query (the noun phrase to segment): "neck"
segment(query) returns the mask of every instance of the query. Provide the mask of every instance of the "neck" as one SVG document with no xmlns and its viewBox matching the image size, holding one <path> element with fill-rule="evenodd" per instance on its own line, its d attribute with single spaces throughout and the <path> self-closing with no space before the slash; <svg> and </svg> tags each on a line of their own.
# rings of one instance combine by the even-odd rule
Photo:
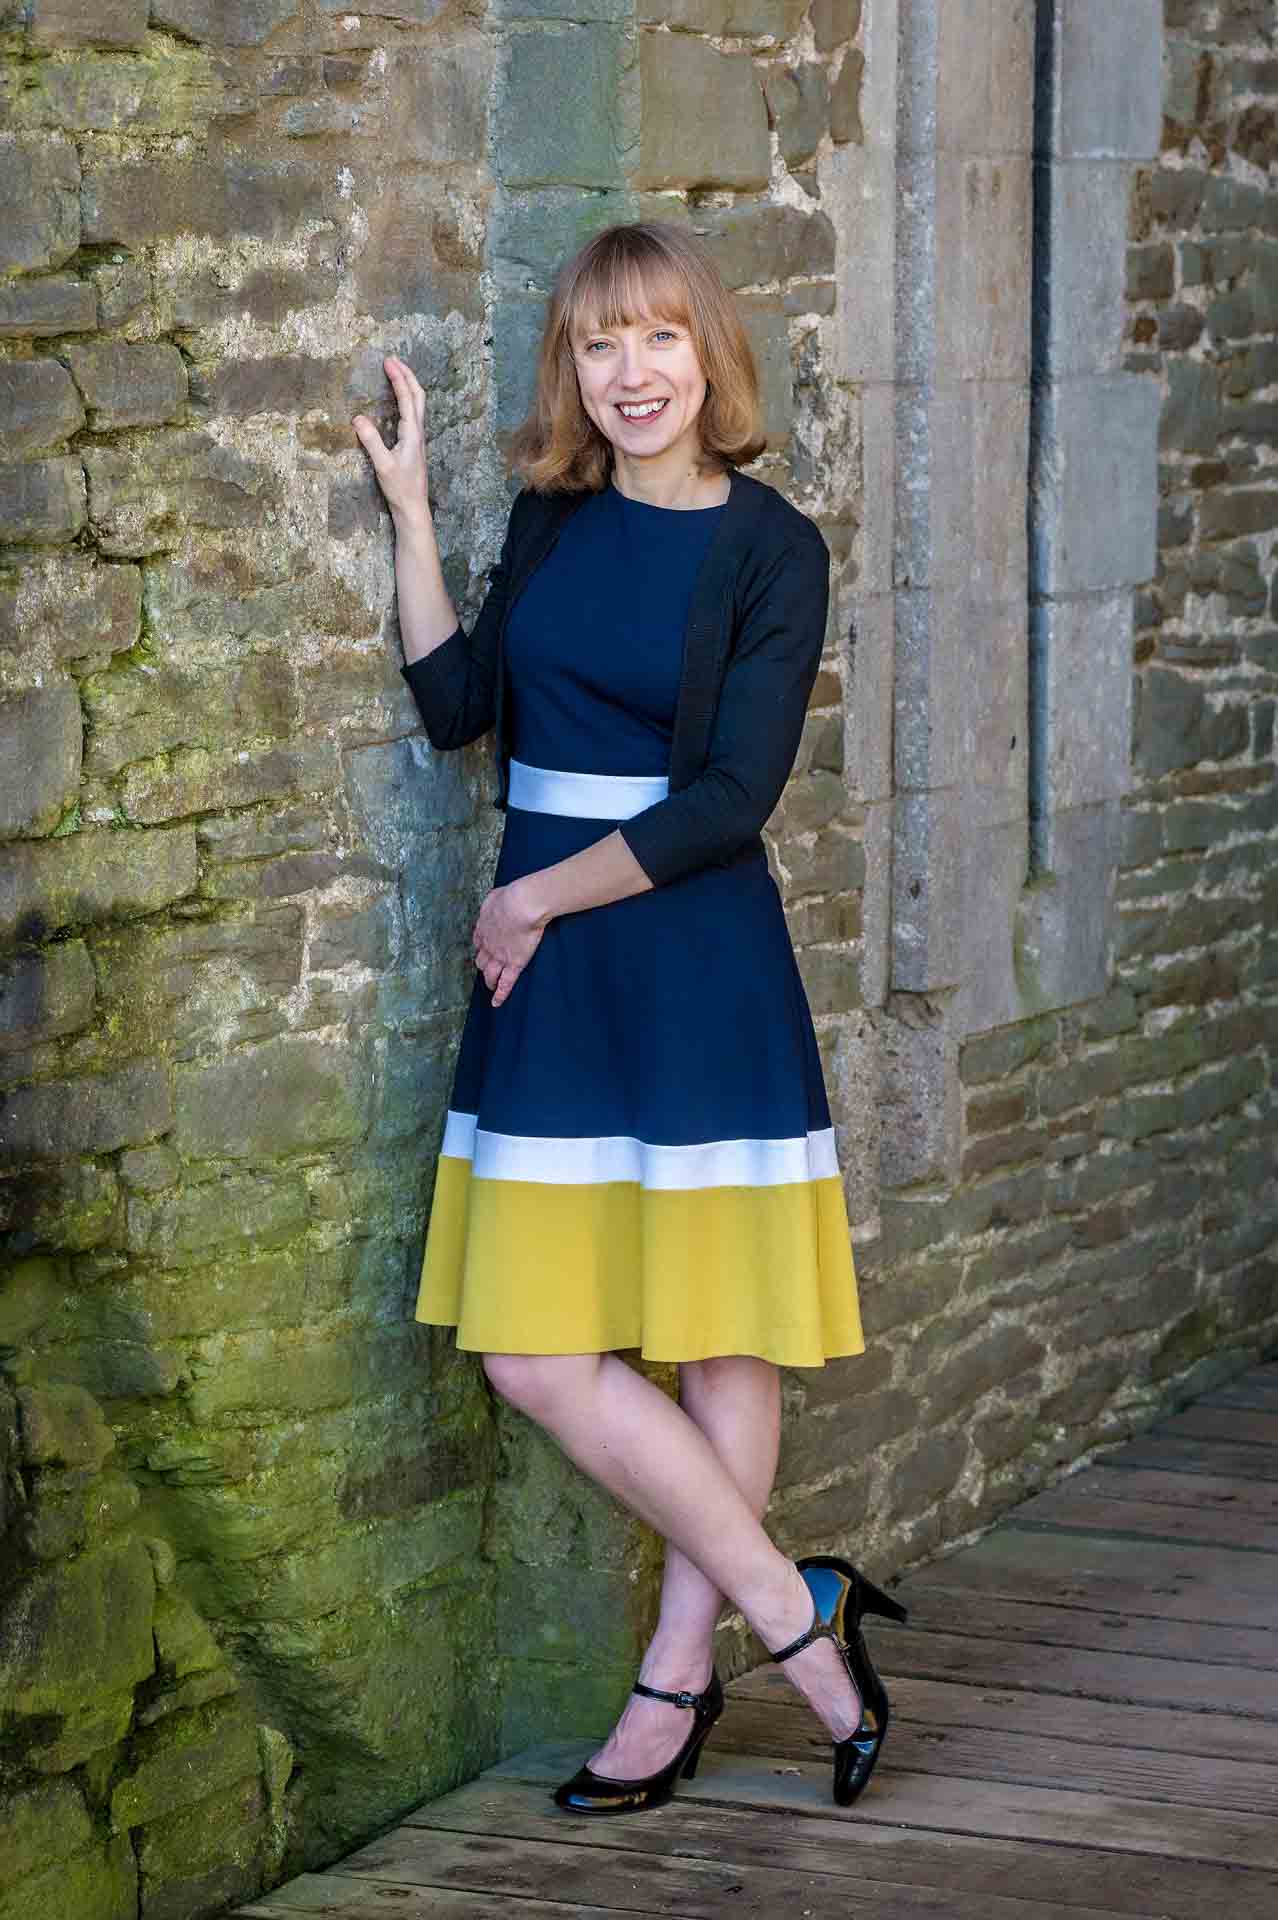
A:
<svg viewBox="0 0 1278 1920">
<path fill-rule="evenodd" d="M 699 508 L 724 504 L 728 497 L 731 482 L 727 471 L 704 462 L 699 448 L 690 453 L 685 449 L 671 447 L 665 454 L 638 460 L 615 449 L 612 482 L 623 495 L 650 505 L 671 508 Z"/>
</svg>

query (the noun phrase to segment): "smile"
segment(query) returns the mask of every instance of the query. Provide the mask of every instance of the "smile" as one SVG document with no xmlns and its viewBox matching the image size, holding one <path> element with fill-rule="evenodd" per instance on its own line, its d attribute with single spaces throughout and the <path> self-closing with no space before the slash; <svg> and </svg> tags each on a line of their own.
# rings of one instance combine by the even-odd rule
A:
<svg viewBox="0 0 1278 1920">
<path fill-rule="evenodd" d="M 627 420 L 639 420 L 653 417 L 662 411 L 668 403 L 665 398 L 641 403 L 618 403 L 619 409 Z"/>
</svg>

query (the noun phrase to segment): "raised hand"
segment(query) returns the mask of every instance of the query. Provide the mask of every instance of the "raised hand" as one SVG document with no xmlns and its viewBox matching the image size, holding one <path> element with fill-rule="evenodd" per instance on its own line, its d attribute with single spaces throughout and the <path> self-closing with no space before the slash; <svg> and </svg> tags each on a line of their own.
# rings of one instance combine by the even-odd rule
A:
<svg viewBox="0 0 1278 1920">
<path fill-rule="evenodd" d="M 371 462 L 378 482 L 396 524 L 430 517 L 425 439 L 425 392 L 409 365 L 397 356 L 387 355 L 384 364 L 398 407 L 398 428 L 396 442 L 388 448 L 376 423 L 363 413 L 353 416 L 352 425 Z"/>
</svg>

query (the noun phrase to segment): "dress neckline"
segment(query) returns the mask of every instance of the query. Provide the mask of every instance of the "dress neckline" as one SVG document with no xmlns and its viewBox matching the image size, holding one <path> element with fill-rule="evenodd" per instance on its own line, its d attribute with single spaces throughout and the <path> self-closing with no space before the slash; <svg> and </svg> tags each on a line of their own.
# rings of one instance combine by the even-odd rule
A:
<svg viewBox="0 0 1278 1920">
<path fill-rule="evenodd" d="M 626 495 L 611 480 L 607 483 L 610 492 L 627 506 L 638 508 L 646 512 L 681 516 L 694 516 L 700 514 L 722 513 L 728 504 L 727 500 L 710 507 L 690 508 L 666 507 L 643 501 Z"/>
</svg>

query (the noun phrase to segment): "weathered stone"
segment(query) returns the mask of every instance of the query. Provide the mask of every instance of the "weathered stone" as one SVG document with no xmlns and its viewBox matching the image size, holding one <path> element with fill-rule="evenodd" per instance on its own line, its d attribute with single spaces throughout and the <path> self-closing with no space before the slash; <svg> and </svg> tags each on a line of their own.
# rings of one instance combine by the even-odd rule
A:
<svg viewBox="0 0 1278 1920">
<path fill-rule="evenodd" d="M 146 39 L 149 0 L 97 0 L 87 12 L 82 0 L 31 0 L 30 30 L 33 46 L 53 48 L 88 46 L 118 49 L 142 46 Z"/>
<path fill-rule="evenodd" d="M 177 134 L 227 108 L 232 99 L 227 86 L 228 75 L 215 69 L 205 56 L 189 52 L 158 60 L 153 58 L 137 61 L 105 60 L 95 54 L 73 55 L 31 67 L 22 87 L 0 105 L 0 113 L 9 126 L 21 130 L 60 129 L 73 132 Z"/>
<path fill-rule="evenodd" d="M 189 527 L 229 529 L 257 526 L 276 498 L 276 487 L 266 470 L 197 431 L 161 431 L 133 443 L 87 448 L 84 458 L 89 490 L 89 519 L 102 551 L 113 556 L 139 557 L 174 548 Z"/>
<path fill-rule="evenodd" d="M 115 1446 L 115 1437 L 93 1398 L 76 1386 L 53 1386 L 40 1389 L 19 1388 L 17 1395 L 23 1456 L 29 1465 L 41 1468 L 56 1467 L 99 1469 Z"/>
<path fill-rule="evenodd" d="M 42 278 L 17 281 L 0 287 L 0 337 L 40 336 L 89 331 L 97 325 L 97 306 L 93 286 L 70 275 L 50 275 Z"/>
<path fill-rule="evenodd" d="M 110 672 L 86 676 L 79 688 L 90 728 L 83 767 L 87 776 L 111 775 L 132 762 L 185 747 L 244 750 L 240 743 L 247 737 L 290 734 L 298 718 L 296 688 L 291 663 L 264 652 L 223 667 L 197 667 L 178 662 L 158 666 L 150 661 L 114 667 Z M 238 832 L 258 835 L 245 850 L 256 854 L 272 850 L 265 822 L 239 823 Z M 280 845 L 298 845 L 295 835 L 279 840 Z M 222 837 L 234 829 L 223 827 Z"/>
<path fill-rule="evenodd" d="M 502 177 L 511 186 L 539 186 L 566 183 L 597 189 L 622 186 L 622 134 L 618 96 L 627 43 L 620 30 L 604 25 L 586 25 L 554 33 L 513 34 L 507 44 L 503 114 L 506 131 L 500 154 Z"/>
<path fill-rule="evenodd" d="M 128 1691 L 153 1671 L 155 1663 L 151 1618 L 154 1584 L 149 1556 L 140 1540 L 131 1539 L 88 1552 L 55 1569 L 39 1571 L 11 1596 L 0 1629 L 0 1666 L 12 1710 L 23 1715 L 63 1714 Z"/>
<path fill-rule="evenodd" d="M 5 1803 L 6 1844 L 0 1866 L 0 1887 L 7 1888 L 44 1866 L 51 1856 L 75 1854 L 88 1846 L 93 1836 L 92 1823 L 79 1787 L 69 1781 L 48 1781 L 18 1789 Z M 35 1906 L 27 1910 L 33 1916 L 42 1910 Z"/>
<path fill-rule="evenodd" d="M 161 425 L 180 416 L 185 405 L 187 389 L 185 365 L 175 347 L 161 344 L 132 345 L 116 342 L 96 342 L 91 345 L 70 345 L 67 350 L 71 371 L 90 410 L 90 426 L 96 431 L 120 427 Z"/>
<path fill-rule="evenodd" d="M 97 293 L 101 325 L 105 328 L 123 327 L 146 308 L 151 298 L 152 286 L 150 270 L 143 262 L 124 259 L 97 262 L 89 269 L 89 277 Z"/>
<path fill-rule="evenodd" d="M 69 259 L 80 243 L 80 166 L 74 145 L 65 140 L 0 134 L 0 272 L 29 271 L 59 266 Z"/>
<path fill-rule="evenodd" d="M 664 23 L 700 34 L 768 38 L 781 42 L 788 40 L 797 30 L 805 9 L 805 0 L 638 0 L 638 19 L 646 23 Z"/>
<path fill-rule="evenodd" d="M 26 1158 L 46 1158 L 78 1153 L 106 1153 L 165 1132 L 171 1122 L 168 1088 L 163 1068 L 142 1061 L 109 1073 L 15 1089 L 0 1103 L 0 1156 Z"/>
<path fill-rule="evenodd" d="M 102 160 L 91 165 L 85 177 L 81 203 L 85 242 L 136 246 L 185 232 L 222 236 L 240 234 L 266 240 L 282 240 L 308 215 L 321 218 L 338 192 L 312 177 L 309 167 L 294 156 L 291 164 L 269 165 L 230 154 L 213 170 L 203 160 L 166 155 L 161 159 Z"/>
<path fill-rule="evenodd" d="M 51 448 L 84 426 L 84 411 L 69 375 L 59 362 L 52 360 L 26 360 L 0 365 L 0 431 L 11 454 Z"/>
<path fill-rule="evenodd" d="M 252 1723 L 238 1704 L 218 1702 L 138 1734 L 133 1744 L 130 1769 L 114 1786 L 111 1798 L 112 1820 L 122 1828 L 135 1827 L 204 1800 L 220 1786 L 228 1786 L 258 1772 L 256 1734 Z"/>
<path fill-rule="evenodd" d="M 228 1789 L 225 1785 L 186 1811 L 149 1822 L 138 1831 L 137 1855 L 144 1912 L 150 1920 L 188 1920 L 191 1914 L 220 1912 L 253 1898 L 262 1889 L 267 1843 L 268 1806 L 262 1784 L 256 1773 Z"/>
<path fill-rule="evenodd" d="M 197 373 L 192 384 L 192 401 L 210 413 L 246 416 L 269 412 L 295 416 L 315 408 L 330 412 L 340 411 L 348 365 L 344 358 L 321 359 L 298 355 L 221 360 L 210 373 Z"/>
<path fill-rule="evenodd" d="M 862 10 L 862 0 L 813 0 L 809 10 L 817 52 L 828 52 L 844 42 L 855 38 L 860 29 Z"/>
<path fill-rule="evenodd" d="M 865 62 L 860 49 L 851 49 L 845 54 L 836 78 L 830 88 L 829 121 L 832 139 L 836 144 L 863 143 L 865 137 L 861 119 L 861 96 Z"/>
<path fill-rule="evenodd" d="M 41 1855 L 41 1867 L 0 1896 L 0 1920 L 32 1920 L 32 1916 L 93 1915 L 95 1920 L 135 1920 L 138 1910 L 137 1865 L 128 1835 L 120 1835 L 80 1851 L 71 1851 L 65 1842 Z M 65 1854 L 55 1865 L 46 1866 L 50 1851 Z"/>
<path fill-rule="evenodd" d="M 84 468 L 78 458 L 62 457 L 0 467 L 0 542 L 18 543 L 52 541 L 71 537 L 85 522 L 86 509 Z"/>
<path fill-rule="evenodd" d="M 812 159 L 830 119 L 830 91 L 825 66 L 815 62 L 805 62 L 795 67 L 777 66 L 764 69 L 763 86 L 771 123 L 777 128 L 782 155 L 788 167 L 797 167 Z"/>
<path fill-rule="evenodd" d="M 196 845 L 189 827 L 157 832 L 82 832 L 36 844 L 16 844 L 0 851 L 0 938 L 38 940 L 67 925 L 156 910 L 193 891 L 197 875 Z"/>
<path fill-rule="evenodd" d="M 725 187 L 748 191 L 765 187 L 769 176 L 770 158 L 766 109 L 758 77 L 747 54 L 723 53 L 706 42 L 663 33 L 640 36 L 640 64 L 642 99 L 641 146 L 634 184 L 640 188 Z"/>
<path fill-rule="evenodd" d="M 156 1594 L 153 1628 L 158 1658 L 162 1669 L 179 1679 L 219 1667 L 225 1662 L 221 1649 L 208 1626 L 185 1598 L 171 1589 Z"/>
<path fill-rule="evenodd" d="M 87 557 L 67 557 L 24 568 L 7 581 L 0 579 L 0 649 L 30 660 L 32 667 L 47 671 L 65 661 L 100 655 L 103 659 L 134 644 L 138 631 L 141 585 L 138 569 L 121 565 L 99 565 Z"/>
<path fill-rule="evenodd" d="M 299 0 L 150 0 L 151 25 L 170 30 L 190 40 L 229 46 L 257 46 L 269 37 L 281 23 L 298 12 Z M 379 4 L 378 11 L 384 13 L 391 9 Z"/>
<path fill-rule="evenodd" d="M 175 1074 L 174 1140 L 181 1152 L 193 1157 L 272 1158 L 291 1151 L 314 1151 L 319 1144 L 338 1144 L 357 1138 L 366 1124 L 370 1082 L 368 1062 L 349 1048 L 299 1035 L 240 1050 L 221 1061 L 180 1067 Z"/>
<path fill-rule="evenodd" d="M 787 205 L 753 205 L 746 203 L 730 208 L 695 209 L 690 226 L 729 287 L 756 286 L 834 272 L 836 232 L 828 216 L 819 210 L 808 214 Z"/>
<path fill-rule="evenodd" d="M 82 720 L 78 691 L 73 683 L 61 683 L 0 699 L 0 839 L 20 835 L 42 835 L 52 831 L 77 795 L 80 773 Z"/>
<path fill-rule="evenodd" d="M 341 784 L 341 768 L 333 743 L 319 740 L 262 749 L 180 750 L 164 756 L 163 765 L 140 761 L 127 769 L 121 787 L 121 805 L 128 819 L 150 825 L 190 814 L 293 794 L 334 789 Z"/>
</svg>

